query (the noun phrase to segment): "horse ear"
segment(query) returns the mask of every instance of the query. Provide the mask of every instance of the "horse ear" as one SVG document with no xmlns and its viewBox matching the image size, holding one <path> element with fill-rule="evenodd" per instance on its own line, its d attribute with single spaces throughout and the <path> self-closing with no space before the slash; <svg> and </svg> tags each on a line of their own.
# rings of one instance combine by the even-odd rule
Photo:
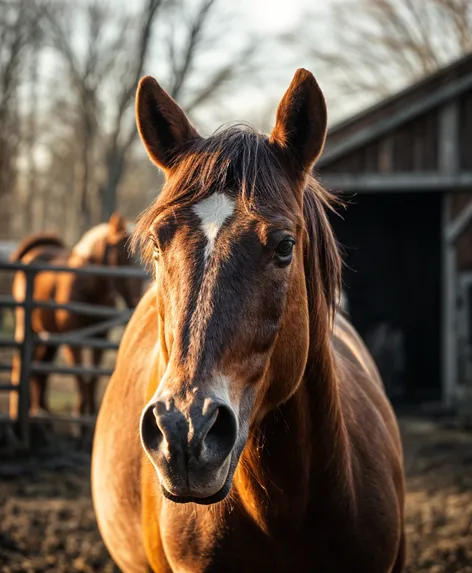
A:
<svg viewBox="0 0 472 573">
<path fill-rule="evenodd" d="M 200 136 L 192 125 L 183 111 L 173 99 L 165 92 L 154 78 L 147 76 L 142 78 L 138 86 L 136 100 L 136 120 L 141 139 L 152 161 L 159 167 L 165 171 L 171 167 L 174 152 L 185 143 Z"/>
<path fill-rule="evenodd" d="M 302 68 L 297 70 L 288 89 L 277 108 L 276 123 L 270 136 L 270 143 L 279 150 L 297 171 L 308 171 L 322 152 L 326 135 L 327 123 L 327 111 L 324 96 L 313 75 L 308 71 Z"/>
<path fill-rule="evenodd" d="M 126 232 L 126 219 L 122 215 L 115 211 L 111 216 L 109 222 L 109 235 L 116 235 L 121 234 Z"/>
</svg>

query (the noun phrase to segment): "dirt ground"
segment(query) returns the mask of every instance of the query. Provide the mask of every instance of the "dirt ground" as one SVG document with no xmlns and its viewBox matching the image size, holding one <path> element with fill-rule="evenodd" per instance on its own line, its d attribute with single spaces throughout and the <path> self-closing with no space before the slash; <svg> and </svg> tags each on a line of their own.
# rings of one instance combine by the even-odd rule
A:
<svg viewBox="0 0 472 573">
<path fill-rule="evenodd" d="M 89 470 L 89 454 L 69 449 L 67 456 L 43 456 L 42 460 L 4 461 L 0 466 L 0 571 L 5 573 L 51 571 L 66 573 L 99 571 L 104 572 L 118 571 L 111 561 L 98 533 L 90 497 Z M 424 419 L 402 418 L 401 423 L 404 440 L 406 466 L 408 477 L 408 493 L 406 505 L 406 528 L 409 544 L 408 573 L 472 573 L 472 433 L 451 429 Z"/>
</svg>

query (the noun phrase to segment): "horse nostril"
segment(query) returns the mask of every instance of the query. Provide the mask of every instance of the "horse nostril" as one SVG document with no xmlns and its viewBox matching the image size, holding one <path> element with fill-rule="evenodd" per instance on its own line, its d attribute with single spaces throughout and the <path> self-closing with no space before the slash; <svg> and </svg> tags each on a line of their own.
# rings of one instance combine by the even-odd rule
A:
<svg viewBox="0 0 472 573">
<path fill-rule="evenodd" d="M 162 432 L 158 425 L 155 414 L 155 407 L 151 404 L 142 416 L 141 423 L 141 438 L 144 445 L 150 451 L 158 449 L 164 437 Z"/>
<path fill-rule="evenodd" d="M 237 431 L 237 425 L 235 415 L 229 407 L 225 406 L 220 406 L 216 411 L 216 416 L 212 425 L 209 429 L 204 439 L 204 443 L 207 449 L 215 453 L 219 453 L 221 455 L 227 455 L 232 449 L 236 441 Z"/>
</svg>

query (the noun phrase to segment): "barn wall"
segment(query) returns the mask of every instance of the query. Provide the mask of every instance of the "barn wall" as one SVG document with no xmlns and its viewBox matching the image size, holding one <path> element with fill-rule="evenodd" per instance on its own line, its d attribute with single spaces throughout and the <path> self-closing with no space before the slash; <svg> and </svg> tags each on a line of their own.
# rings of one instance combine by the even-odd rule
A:
<svg viewBox="0 0 472 573">
<path fill-rule="evenodd" d="M 460 155 L 459 164 L 461 169 L 467 171 L 472 171 L 472 91 L 468 91 L 461 96 L 459 100 L 459 111 L 460 115 L 459 128 L 459 145 Z"/>
<path fill-rule="evenodd" d="M 380 173 L 434 171 L 438 169 L 438 113 L 434 111 L 419 117 L 385 136 L 374 141 L 338 160 L 331 163 L 323 169 L 323 173 Z"/>
<path fill-rule="evenodd" d="M 403 194 L 359 195 L 352 199 L 343 220 L 338 217 L 331 218 L 337 236 L 343 247 L 345 261 L 344 280 L 353 322 L 363 338 L 371 344 L 385 335 L 386 329 L 379 329 L 380 324 L 387 325 L 391 343 L 397 344 L 400 332 L 403 349 L 403 365 L 386 349 L 379 355 L 378 364 L 384 378 L 397 384 L 394 394 L 403 389 L 402 400 L 411 401 L 440 398 L 440 288 L 441 280 L 440 241 L 441 199 L 439 194 Z"/>
<path fill-rule="evenodd" d="M 456 242 L 456 258 L 458 271 L 472 271 L 472 221 L 458 238 Z M 458 193 L 450 195 L 451 203 L 451 215 L 452 219 L 456 219 L 464 208 L 472 201 L 472 193 Z"/>
<path fill-rule="evenodd" d="M 367 143 L 360 148 L 338 159 L 331 162 L 323 168 L 323 173 L 350 173 L 354 174 L 363 173 L 381 174 L 396 173 L 415 173 L 439 171 L 439 150 L 440 144 L 439 127 L 439 115 L 442 108 L 436 108 L 393 130 L 384 136 Z M 459 111 L 459 149 L 458 168 L 463 171 L 472 172 L 472 89 L 462 94 L 457 100 Z"/>
<path fill-rule="evenodd" d="M 345 282 L 352 320 L 365 340 L 374 346 L 379 339 L 384 347 L 395 346 L 402 337 L 404 363 L 399 365 L 394 356 L 382 352 L 380 368 L 389 382 L 392 372 L 400 369 L 405 399 L 411 401 L 441 398 L 441 381 L 446 397 L 456 383 L 454 369 L 454 349 L 441 343 L 441 321 L 444 317 L 444 336 L 454 329 L 454 310 L 448 307 L 454 296 L 454 279 L 444 279 L 455 275 L 447 269 L 457 266 L 459 272 L 472 271 L 472 221 L 459 237 L 452 258 L 445 255 L 451 251 L 442 244 L 444 233 L 442 216 L 449 212 L 454 221 L 472 201 L 472 56 L 469 56 L 354 118 L 332 129 L 328 135 L 325 159 L 320 165 L 321 179 L 341 193 L 343 188 L 358 191 L 343 219 L 332 217 L 333 226 L 346 252 Z M 445 202 L 447 209 L 441 214 L 441 203 L 445 193 L 451 192 L 450 199 Z M 445 268 L 441 268 L 443 255 Z"/>
<path fill-rule="evenodd" d="M 346 138 L 357 133 L 363 129 L 369 128 L 386 118 L 392 116 L 426 98 L 433 93 L 458 81 L 469 75 L 472 71 L 472 57 L 469 55 L 441 70 L 398 94 L 383 101 L 353 118 L 342 123 L 330 130 L 327 145 L 327 149 L 334 147 Z"/>
</svg>

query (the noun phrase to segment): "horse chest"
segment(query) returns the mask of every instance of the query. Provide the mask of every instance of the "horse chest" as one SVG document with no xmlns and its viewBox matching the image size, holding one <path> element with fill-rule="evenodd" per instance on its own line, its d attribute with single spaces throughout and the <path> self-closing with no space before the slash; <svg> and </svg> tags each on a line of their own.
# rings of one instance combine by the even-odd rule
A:
<svg viewBox="0 0 472 573">
<path fill-rule="evenodd" d="M 292 573 L 296 571 L 309 571 L 315 573 L 344 573 L 348 570 L 352 570 L 353 564 L 365 573 L 389 571 L 394 555 L 377 555 L 371 543 L 361 543 L 359 538 L 344 531 L 336 533 L 320 516 L 306 523 L 301 529 L 289 524 L 275 535 L 266 535 L 245 515 L 234 515 L 229 520 L 199 519 L 207 508 L 194 508 L 192 515 L 184 516 L 184 511 L 162 512 L 160 531 L 163 543 L 162 548 L 171 573 L 255 573 Z M 346 551 L 338 551 L 341 545 Z M 397 544 L 392 539 L 392 547 Z M 156 573 L 162 572 L 157 568 Z"/>
<path fill-rule="evenodd" d="M 293 537 L 289 540 L 282 537 L 275 539 L 262 532 L 253 522 L 242 516 L 236 516 L 228 521 L 222 522 L 196 518 L 197 513 L 201 513 L 199 508 L 191 518 L 183 519 L 180 511 L 175 515 L 163 514 L 160 528 L 166 557 L 172 573 L 254 573 L 291 573 L 295 570 L 306 570 L 306 567 L 313 565 L 313 545 L 305 534 L 302 539 Z"/>
</svg>

